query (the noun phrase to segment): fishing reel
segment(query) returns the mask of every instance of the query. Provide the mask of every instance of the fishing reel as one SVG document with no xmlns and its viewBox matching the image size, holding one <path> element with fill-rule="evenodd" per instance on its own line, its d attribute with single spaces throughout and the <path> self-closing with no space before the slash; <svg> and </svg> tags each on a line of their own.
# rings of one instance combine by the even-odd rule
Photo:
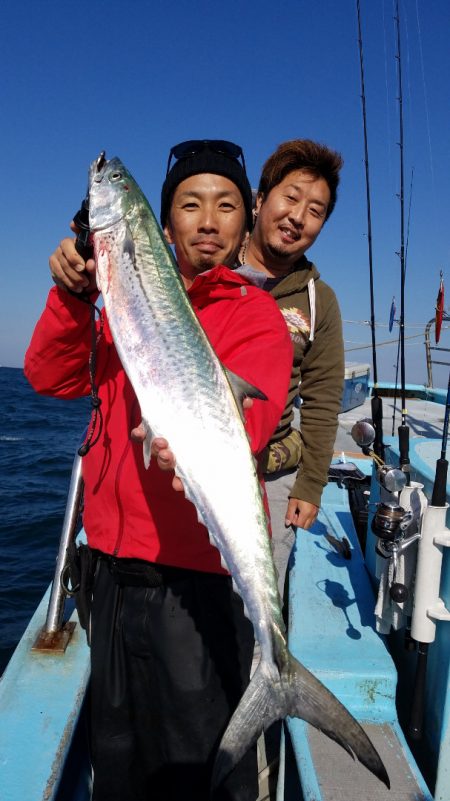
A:
<svg viewBox="0 0 450 801">
<path fill-rule="evenodd" d="M 392 493 L 400 492 L 406 486 L 407 478 L 405 471 L 385 463 L 370 449 L 375 439 L 375 429 L 372 422 L 369 418 L 363 418 L 353 425 L 350 433 L 355 443 L 361 447 L 364 454 L 372 457 L 377 465 L 377 479 L 379 483 L 387 492 Z"/>
<path fill-rule="evenodd" d="M 372 420 L 369 418 L 363 418 L 354 424 L 350 432 L 350 434 L 355 443 L 360 447 L 365 455 L 373 455 L 370 447 L 375 440 L 375 429 Z"/>
<path fill-rule="evenodd" d="M 418 533 L 408 538 L 406 532 L 413 518 L 413 511 L 406 510 L 395 502 L 380 502 L 377 507 L 371 526 L 372 531 L 378 539 L 376 550 L 381 557 L 393 560 L 393 574 L 389 592 L 391 599 L 399 603 L 403 603 L 408 599 L 409 593 L 408 588 L 402 583 L 396 581 L 398 558 L 409 546 L 419 538 Z"/>
<path fill-rule="evenodd" d="M 93 248 L 90 239 L 89 216 L 89 198 L 87 195 L 83 200 L 80 208 L 74 216 L 73 220 L 79 231 L 76 240 L 76 249 L 80 256 L 86 260 L 92 258 Z"/>
<path fill-rule="evenodd" d="M 380 486 L 385 492 L 382 501 L 377 504 L 376 509 L 371 525 L 372 531 L 377 538 L 376 552 L 384 559 L 392 559 L 393 563 L 392 579 L 389 590 L 390 598 L 398 603 L 403 603 L 408 599 L 409 593 L 408 588 L 402 583 L 396 581 L 399 556 L 416 541 L 421 537 L 417 532 L 407 537 L 407 531 L 415 515 L 411 509 L 405 510 L 398 502 L 401 493 L 408 483 L 408 476 L 405 470 L 383 462 L 373 451 L 371 447 L 375 440 L 375 429 L 372 422 L 369 418 L 363 418 L 354 425 L 351 431 L 351 435 L 354 440 L 362 449 L 365 454 L 372 457 L 376 465 L 376 477 Z"/>
<path fill-rule="evenodd" d="M 377 479 L 380 485 L 391 494 L 401 492 L 407 483 L 407 476 L 404 471 L 389 464 L 384 464 L 377 467 Z"/>
<path fill-rule="evenodd" d="M 373 533 L 382 541 L 382 548 L 388 552 L 380 554 L 384 556 L 389 556 L 390 545 L 399 543 L 405 536 L 405 532 L 412 518 L 412 514 L 411 510 L 406 511 L 395 502 L 380 502 L 377 507 L 377 510 L 372 520 L 371 528 Z"/>
</svg>

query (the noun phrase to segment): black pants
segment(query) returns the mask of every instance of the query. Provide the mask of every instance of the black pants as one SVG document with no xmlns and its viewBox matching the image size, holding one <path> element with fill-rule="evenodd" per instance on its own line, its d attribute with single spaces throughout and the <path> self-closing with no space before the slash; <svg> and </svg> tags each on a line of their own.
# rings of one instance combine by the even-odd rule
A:
<svg viewBox="0 0 450 801">
<path fill-rule="evenodd" d="M 244 615 L 242 602 L 234 592 L 229 578 L 195 571 L 168 569 L 161 587 L 119 586 L 111 574 L 109 563 L 101 558 L 97 564 L 93 598 L 91 646 L 91 720 L 94 779 L 93 801 L 209 801 L 211 769 L 222 734 L 248 683 L 254 643 L 252 626 Z M 256 746 L 246 755 L 213 796 L 213 801 L 253 801 L 258 797 Z"/>
</svg>

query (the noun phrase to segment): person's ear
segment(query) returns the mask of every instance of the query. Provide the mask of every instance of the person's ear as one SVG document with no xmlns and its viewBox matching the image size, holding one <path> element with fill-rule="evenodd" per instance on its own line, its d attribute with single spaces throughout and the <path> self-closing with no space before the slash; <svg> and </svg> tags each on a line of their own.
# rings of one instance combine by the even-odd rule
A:
<svg viewBox="0 0 450 801">
<path fill-rule="evenodd" d="M 256 213 L 256 217 L 257 216 L 264 201 L 264 194 L 261 192 L 259 192 L 256 197 L 256 200 L 254 209 L 254 213 Z"/>
<path fill-rule="evenodd" d="M 163 227 L 163 232 L 167 242 L 169 245 L 173 245 L 174 243 L 172 232 L 169 224 L 168 223 Z"/>
</svg>

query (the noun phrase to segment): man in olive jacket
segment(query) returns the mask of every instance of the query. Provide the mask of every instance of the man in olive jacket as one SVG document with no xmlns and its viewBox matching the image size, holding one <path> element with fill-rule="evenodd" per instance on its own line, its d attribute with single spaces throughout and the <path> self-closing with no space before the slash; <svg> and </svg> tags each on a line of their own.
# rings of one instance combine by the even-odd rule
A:
<svg viewBox="0 0 450 801">
<path fill-rule="evenodd" d="M 343 389 L 344 360 L 341 317 L 335 293 L 321 278 L 315 266 L 304 254 L 314 243 L 334 208 L 342 160 L 339 154 L 322 145 L 306 140 L 293 140 L 280 145 L 263 167 L 256 200 L 254 229 L 241 254 L 239 272 L 272 294 L 284 316 L 294 345 L 294 362 L 287 405 L 279 425 L 263 457 L 263 466 L 270 508 L 275 563 L 280 576 L 279 587 L 283 591 L 287 563 L 294 539 L 293 529 L 297 527 L 308 529 L 316 519 L 332 456 Z M 294 402 L 299 394 L 301 399 L 300 416 L 300 432 L 293 426 Z"/>
</svg>

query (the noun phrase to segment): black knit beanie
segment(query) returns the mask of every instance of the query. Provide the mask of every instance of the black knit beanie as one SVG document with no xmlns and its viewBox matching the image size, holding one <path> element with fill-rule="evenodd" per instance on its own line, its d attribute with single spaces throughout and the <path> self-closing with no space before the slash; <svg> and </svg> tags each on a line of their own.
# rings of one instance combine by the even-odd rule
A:
<svg viewBox="0 0 450 801">
<path fill-rule="evenodd" d="M 194 175 L 208 173 L 224 176 L 233 182 L 239 190 L 243 199 L 246 215 L 247 230 L 251 230 L 253 225 L 252 212 L 252 191 L 244 168 L 236 158 L 215 152 L 211 148 L 206 147 L 199 152 L 180 159 L 174 163 L 165 180 L 161 192 L 161 209 L 160 218 L 163 229 L 167 223 L 172 200 L 175 189 L 182 181 Z"/>
</svg>

